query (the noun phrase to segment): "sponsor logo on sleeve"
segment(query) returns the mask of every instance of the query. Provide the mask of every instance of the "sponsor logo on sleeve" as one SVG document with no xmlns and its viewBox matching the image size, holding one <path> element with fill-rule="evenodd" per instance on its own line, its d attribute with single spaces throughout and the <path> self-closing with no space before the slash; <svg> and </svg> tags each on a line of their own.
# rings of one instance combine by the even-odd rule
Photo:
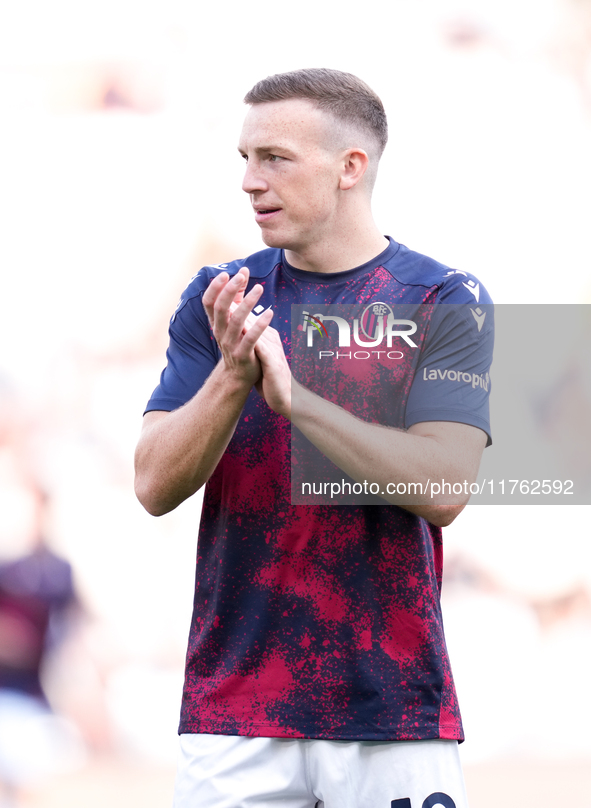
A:
<svg viewBox="0 0 591 808">
<path fill-rule="evenodd" d="M 479 284 L 471 280 L 466 281 L 468 282 L 463 282 L 462 284 L 467 290 L 471 292 L 477 302 L 479 302 Z"/>
<path fill-rule="evenodd" d="M 423 368 L 423 381 L 446 381 L 470 385 L 473 389 L 480 388 L 488 392 L 489 388 L 490 378 L 489 373 L 482 375 L 451 369 L 447 369 L 443 370 L 439 368 L 431 369 Z"/>
<path fill-rule="evenodd" d="M 477 303 L 479 302 L 479 283 L 478 283 L 470 279 L 465 282 L 461 283 L 465 288 L 472 293 Z M 461 270 L 451 270 L 446 273 L 444 277 L 448 277 L 454 275 L 462 275 L 468 278 L 468 273 Z"/>
<path fill-rule="evenodd" d="M 478 332 L 480 332 L 484 323 L 486 316 L 486 312 L 483 312 L 479 306 L 475 309 L 470 309 L 471 312 L 476 322 L 478 328 Z"/>
</svg>

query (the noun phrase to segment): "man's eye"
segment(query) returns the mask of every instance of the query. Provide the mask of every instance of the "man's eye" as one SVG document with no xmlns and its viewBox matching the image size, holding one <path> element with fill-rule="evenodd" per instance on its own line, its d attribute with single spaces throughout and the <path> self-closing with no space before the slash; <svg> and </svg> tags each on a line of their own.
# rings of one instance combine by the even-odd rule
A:
<svg viewBox="0 0 591 808">
<path fill-rule="evenodd" d="M 245 154 L 241 154 L 241 157 L 245 160 L 243 161 L 248 162 L 248 156 Z"/>
<path fill-rule="evenodd" d="M 274 162 L 281 160 L 282 158 L 277 155 L 270 154 L 268 160 Z"/>
</svg>

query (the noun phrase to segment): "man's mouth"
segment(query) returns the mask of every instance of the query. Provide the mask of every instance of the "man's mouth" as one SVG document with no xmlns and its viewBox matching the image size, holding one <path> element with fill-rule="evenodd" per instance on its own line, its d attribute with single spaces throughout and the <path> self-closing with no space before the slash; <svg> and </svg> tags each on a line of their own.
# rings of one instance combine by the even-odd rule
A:
<svg viewBox="0 0 591 808">
<path fill-rule="evenodd" d="M 262 222 L 269 219 L 280 212 L 282 208 L 267 208 L 263 209 L 255 209 L 255 217 L 258 222 Z"/>
</svg>

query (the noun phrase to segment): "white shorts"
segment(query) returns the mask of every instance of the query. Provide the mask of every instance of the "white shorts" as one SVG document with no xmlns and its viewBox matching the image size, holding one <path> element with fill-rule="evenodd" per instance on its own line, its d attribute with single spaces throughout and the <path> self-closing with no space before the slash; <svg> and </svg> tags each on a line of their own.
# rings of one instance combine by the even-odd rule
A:
<svg viewBox="0 0 591 808">
<path fill-rule="evenodd" d="M 397 742 L 311 740 L 197 734 L 181 735 L 181 754 L 174 795 L 174 808 L 468 808 L 456 741 L 440 740 Z"/>
</svg>

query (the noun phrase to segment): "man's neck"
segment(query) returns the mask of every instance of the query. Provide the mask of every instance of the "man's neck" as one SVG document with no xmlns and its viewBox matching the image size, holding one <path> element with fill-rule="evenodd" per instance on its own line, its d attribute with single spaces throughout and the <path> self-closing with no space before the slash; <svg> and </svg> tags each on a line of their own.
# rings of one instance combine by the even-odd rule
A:
<svg viewBox="0 0 591 808">
<path fill-rule="evenodd" d="M 328 274 L 348 270 L 363 265 L 379 255 L 389 246 L 389 240 L 376 229 L 362 235 L 358 232 L 341 239 L 335 244 L 322 242 L 301 252 L 285 249 L 285 255 L 288 263 L 295 268 L 307 271 Z"/>
</svg>

